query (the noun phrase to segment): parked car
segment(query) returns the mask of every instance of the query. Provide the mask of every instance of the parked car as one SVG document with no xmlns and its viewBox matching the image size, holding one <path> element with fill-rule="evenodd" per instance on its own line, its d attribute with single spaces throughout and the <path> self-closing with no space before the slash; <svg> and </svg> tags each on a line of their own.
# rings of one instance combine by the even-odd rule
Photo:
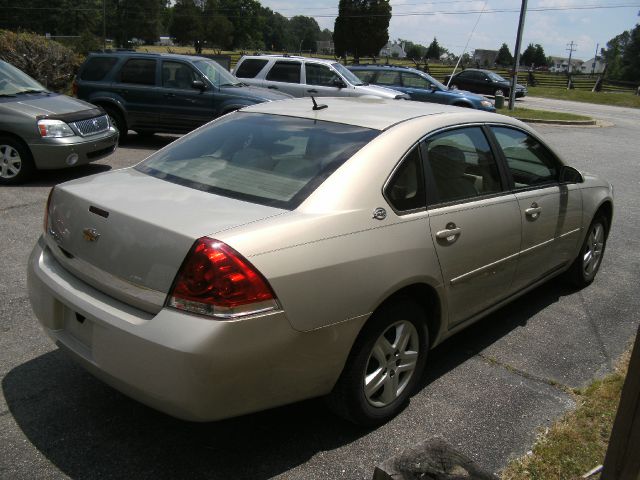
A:
<svg viewBox="0 0 640 480">
<path fill-rule="evenodd" d="M 498 74 L 490 70 L 466 69 L 454 75 L 449 83 L 449 75 L 445 79 L 445 84 L 449 84 L 450 88 L 456 88 L 487 95 L 495 95 L 499 89 L 505 96 L 509 96 L 511 88 L 511 82 Z M 520 84 L 516 84 L 516 98 L 520 98 L 526 96 L 528 92 L 526 87 Z"/>
<path fill-rule="evenodd" d="M 384 98 L 409 98 L 400 91 L 372 85 L 367 85 L 340 63 L 333 60 L 319 59 L 285 55 L 252 55 L 241 57 L 234 70 L 235 75 L 243 81 L 249 84 L 287 93 L 295 97 L 323 97 L 327 96 L 340 97 L 355 97 L 364 96 Z"/>
<path fill-rule="evenodd" d="M 408 95 L 411 100 L 436 103 L 446 104 L 495 112 L 495 107 L 493 103 L 482 96 L 458 89 L 449 89 L 429 75 L 416 69 L 405 67 L 389 65 L 355 65 L 347 67 L 361 80 L 366 83 L 392 88 Z"/>
<path fill-rule="evenodd" d="M 0 60 L 0 185 L 16 184 L 26 181 L 37 170 L 66 168 L 95 161 L 112 153 L 116 148 L 118 133 L 110 124 L 108 118 L 103 110 L 87 103 L 67 96 L 51 92 L 25 73 L 8 63 Z"/>
<path fill-rule="evenodd" d="M 169 133 L 186 133 L 219 116 L 246 106 L 267 101 L 279 100 L 292 97 L 285 94 L 245 85 L 214 61 L 203 57 L 172 54 L 151 54 L 126 51 L 126 52 L 91 53 L 81 67 L 74 83 L 74 93 L 77 97 L 102 107 L 109 115 L 120 132 L 120 139 L 126 138 L 128 130 L 135 130 L 138 134 Z"/>
<path fill-rule="evenodd" d="M 96 376 L 143 403 L 183 419 L 205 421 L 225 418 L 327 394 L 330 405 L 344 417 L 366 426 L 384 422 L 397 413 L 420 381 L 430 348 L 489 313 L 561 273 L 581 288 L 593 282 L 601 264 L 613 213 L 613 189 L 609 183 L 569 167 L 525 123 L 497 114 L 442 105 L 381 99 L 325 98 L 317 105 L 307 98 L 255 105 L 227 115 L 179 139 L 136 166 L 64 183 L 52 189 L 46 208 L 45 230 L 29 258 L 28 287 L 33 311 L 52 339 Z"/>
</svg>

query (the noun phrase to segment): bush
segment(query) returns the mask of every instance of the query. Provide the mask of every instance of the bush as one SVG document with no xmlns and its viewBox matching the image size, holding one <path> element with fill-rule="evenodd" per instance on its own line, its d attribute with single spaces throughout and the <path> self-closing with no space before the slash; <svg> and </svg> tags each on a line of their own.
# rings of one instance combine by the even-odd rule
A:
<svg viewBox="0 0 640 480">
<path fill-rule="evenodd" d="M 70 49 L 56 42 L 32 33 L 18 32 L 19 33 L 4 30 L 0 30 L 0 58 L 28 74 L 49 89 L 56 91 L 62 91 L 66 89 L 69 83 L 73 78 L 80 64 L 80 58 Z"/>
</svg>

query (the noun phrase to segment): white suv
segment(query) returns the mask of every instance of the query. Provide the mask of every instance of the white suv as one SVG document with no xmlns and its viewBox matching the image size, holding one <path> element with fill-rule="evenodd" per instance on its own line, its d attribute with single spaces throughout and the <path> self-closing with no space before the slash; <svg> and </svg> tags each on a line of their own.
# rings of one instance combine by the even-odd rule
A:
<svg viewBox="0 0 640 480">
<path fill-rule="evenodd" d="M 340 63 L 330 60 L 282 55 L 255 55 L 241 57 L 233 73 L 246 84 L 277 90 L 298 97 L 314 96 L 353 97 L 368 96 L 382 98 L 409 98 L 401 92 L 388 88 L 366 84 Z"/>
</svg>

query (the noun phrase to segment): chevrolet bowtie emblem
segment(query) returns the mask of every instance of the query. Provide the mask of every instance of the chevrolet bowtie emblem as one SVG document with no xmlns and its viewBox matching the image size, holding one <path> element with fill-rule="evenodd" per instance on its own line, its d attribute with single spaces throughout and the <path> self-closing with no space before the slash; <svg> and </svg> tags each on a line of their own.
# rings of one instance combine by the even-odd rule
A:
<svg viewBox="0 0 640 480">
<path fill-rule="evenodd" d="M 85 228 L 83 231 L 83 236 L 84 240 L 91 242 L 95 242 L 99 240 L 100 235 L 95 228 Z"/>
</svg>

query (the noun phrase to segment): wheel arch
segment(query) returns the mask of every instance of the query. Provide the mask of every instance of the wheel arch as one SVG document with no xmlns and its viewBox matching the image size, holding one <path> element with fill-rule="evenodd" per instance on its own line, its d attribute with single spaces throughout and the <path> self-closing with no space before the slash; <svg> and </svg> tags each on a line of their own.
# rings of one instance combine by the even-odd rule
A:
<svg viewBox="0 0 640 480">
<path fill-rule="evenodd" d="M 429 349 L 433 346 L 441 335 L 444 323 L 442 303 L 439 292 L 431 285 L 422 282 L 407 285 L 398 289 L 386 297 L 374 310 L 372 315 L 383 307 L 391 303 L 405 299 L 409 299 L 415 302 L 422 307 L 425 313 L 424 320 L 428 330 L 429 336 Z M 365 328 L 369 320 L 362 326 L 361 332 Z"/>
<path fill-rule="evenodd" d="M 607 221 L 607 229 L 606 233 L 608 237 L 610 231 L 613 218 L 613 205 L 611 201 L 605 200 L 598 208 L 595 213 L 593 218 L 601 214 L 604 215 Z"/>
<path fill-rule="evenodd" d="M 11 132 L 3 130 L 0 129 L 0 137 L 9 137 L 20 143 L 23 147 L 25 147 L 31 156 L 32 160 L 33 158 L 33 153 L 30 148 L 29 145 L 24 139 L 17 135 Z"/>
</svg>

